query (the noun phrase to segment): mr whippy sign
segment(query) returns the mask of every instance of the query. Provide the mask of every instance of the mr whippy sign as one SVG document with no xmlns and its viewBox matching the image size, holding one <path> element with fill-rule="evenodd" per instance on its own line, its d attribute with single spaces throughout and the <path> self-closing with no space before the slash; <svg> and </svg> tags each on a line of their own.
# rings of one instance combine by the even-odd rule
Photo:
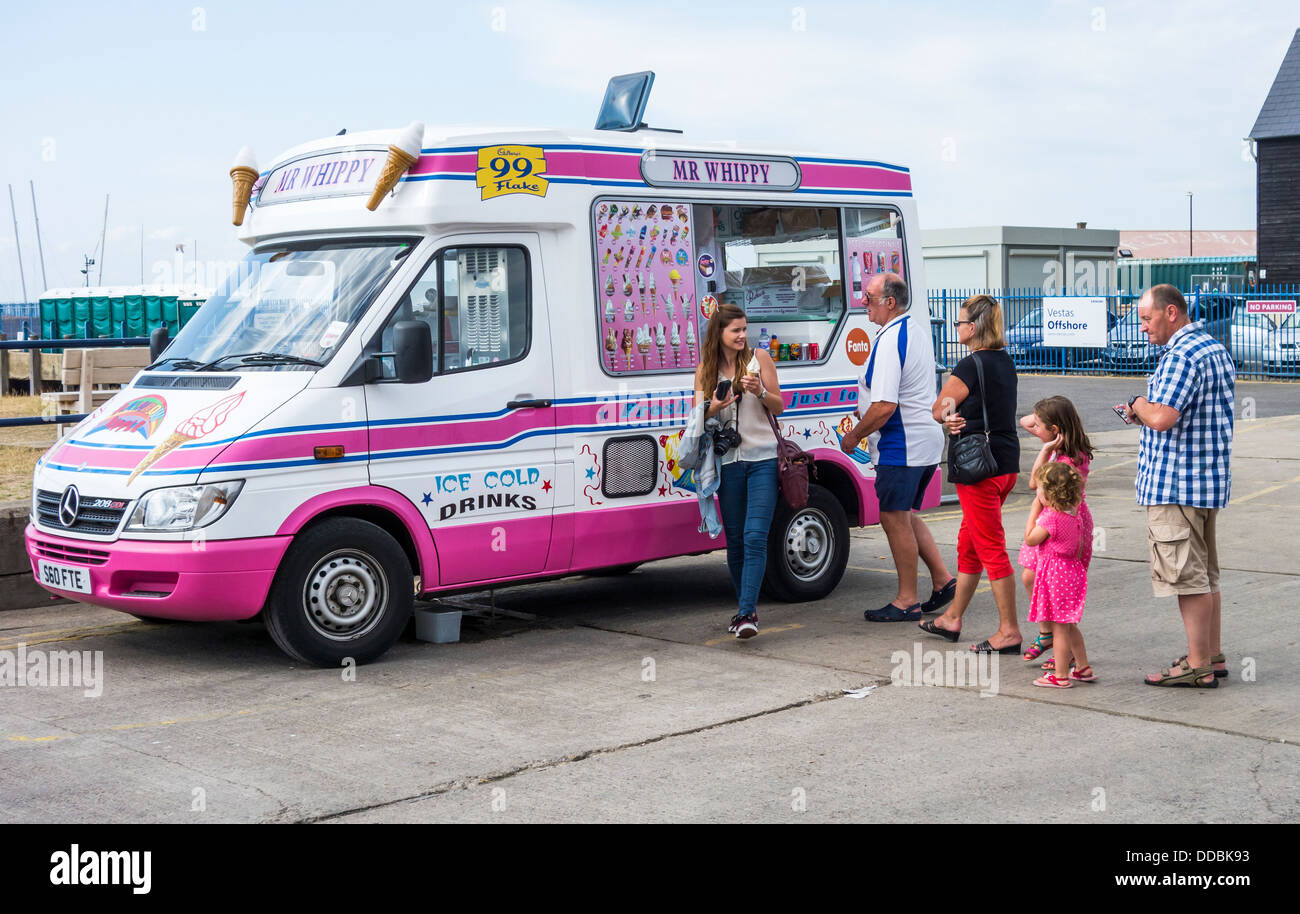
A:
<svg viewBox="0 0 1300 914">
<path fill-rule="evenodd" d="M 541 176 L 546 171 L 546 162 L 543 149 L 538 147 L 512 145 L 484 147 L 478 150 L 476 184 L 482 191 L 482 201 L 507 194 L 522 193 L 545 196 L 549 182 Z"/>
</svg>

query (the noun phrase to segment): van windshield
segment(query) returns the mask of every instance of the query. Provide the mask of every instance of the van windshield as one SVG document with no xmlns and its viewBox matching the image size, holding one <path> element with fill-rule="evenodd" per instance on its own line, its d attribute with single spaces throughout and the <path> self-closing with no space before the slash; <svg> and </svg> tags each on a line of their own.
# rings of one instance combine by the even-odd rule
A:
<svg viewBox="0 0 1300 914">
<path fill-rule="evenodd" d="M 251 253 L 176 337 L 156 366 L 157 370 L 311 370 L 327 363 L 383 285 L 413 248 L 415 242 L 387 239 L 376 242 L 338 242 L 268 246 Z"/>
</svg>

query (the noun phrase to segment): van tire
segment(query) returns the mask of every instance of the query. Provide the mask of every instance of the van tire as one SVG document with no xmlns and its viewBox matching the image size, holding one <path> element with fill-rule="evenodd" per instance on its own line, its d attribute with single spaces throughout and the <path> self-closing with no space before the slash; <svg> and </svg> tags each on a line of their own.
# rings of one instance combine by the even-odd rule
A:
<svg viewBox="0 0 1300 914">
<path fill-rule="evenodd" d="M 808 504 L 798 511 L 791 510 L 782 500 L 778 501 L 769 535 L 767 566 L 763 590 L 770 598 L 784 602 L 804 602 L 822 599 L 833 591 L 843 576 L 849 553 L 849 525 L 843 506 L 828 489 L 810 483 Z"/>
<path fill-rule="evenodd" d="M 405 552 L 393 537 L 376 525 L 356 518 L 335 517 L 298 533 L 283 560 L 270 593 L 265 617 L 267 629 L 276 645 L 288 655 L 305 663 L 323 667 L 337 666 L 349 658 L 360 665 L 379 658 L 400 636 L 413 612 L 414 576 Z"/>
</svg>

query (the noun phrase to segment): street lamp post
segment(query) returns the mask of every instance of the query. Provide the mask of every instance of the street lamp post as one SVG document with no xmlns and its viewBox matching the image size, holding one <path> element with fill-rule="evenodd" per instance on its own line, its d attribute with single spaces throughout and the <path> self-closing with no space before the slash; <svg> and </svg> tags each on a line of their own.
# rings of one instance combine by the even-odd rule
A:
<svg viewBox="0 0 1300 914">
<path fill-rule="evenodd" d="M 1193 192 L 1189 191 L 1185 193 L 1187 194 L 1189 203 L 1189 258 L 1193 256 Z"/>
</svg>

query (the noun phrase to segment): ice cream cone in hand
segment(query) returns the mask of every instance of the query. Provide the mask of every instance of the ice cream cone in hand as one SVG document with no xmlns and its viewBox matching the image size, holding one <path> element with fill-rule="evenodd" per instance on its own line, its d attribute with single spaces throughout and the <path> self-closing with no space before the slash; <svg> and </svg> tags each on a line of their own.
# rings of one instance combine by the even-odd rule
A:
<svg viewBox="0 0 1300 914">
<path fill-rule="evenodd" d="M 403 132 L 396 142 L 388 147 L 388 156 L 377 180 L 366 206 L 368 210 L 374 211 L 382 200 L 396 185 L 400 179 L 418 159 L 423 139 L 424 128 L 421 122 L 412 122 Z"/>
<path fill-rule="evenodd" d="M 229 173 L 233 184 L 233 224 L 240 227 L 244 219 L 244 215 L 251 198 L 252 189 L 258 178 L 258 172 L 251 148 L 245 146 L 240 151 Z"/>
</svg>

